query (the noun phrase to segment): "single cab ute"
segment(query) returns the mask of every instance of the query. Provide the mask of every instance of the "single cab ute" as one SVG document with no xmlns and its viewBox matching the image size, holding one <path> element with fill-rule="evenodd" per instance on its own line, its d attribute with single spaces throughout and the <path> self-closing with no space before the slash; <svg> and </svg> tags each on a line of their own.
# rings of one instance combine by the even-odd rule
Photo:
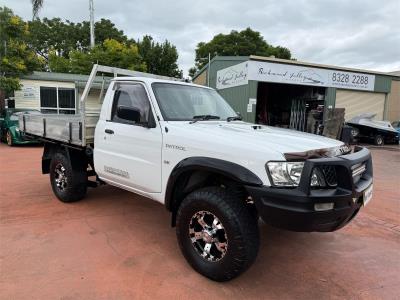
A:
<svg viewBox="0 0 400 300">
<path fill-rule="evenodd" d="M 50 182 L 55 195 L 64 203 L 83 199 L 88 188 L 106 183 L 133 192 L 162 203 L 171 213 L 171 225 L 175 226 L 179 246 L 185 258 L 196 271 L 213 280 L 226 281 L 238 276 L 254 262 L 259 248 L 259 236 L 258 221 L 260 217 L 267 223 L 282 228 L 297 231 L 334 231 L 349 223 L 372 197 L 372 162 L 369 150 L 361 147 L 350 148 L 339 141 L 296 131 L 252 124 L 241 121 L 240 117 L 216 91 L 210 88 L 141 73 L 104 66 L 95 65 L 80 100 L 80 115 L 20 115 L 20 127 L 25 135 L 43 140 L 45 144 L 42 160 L 42 172 L 50 175 Z M 97 71 L 131 77 L 115 77 L 110 82 L 99 110 L 86 106 L 87 96 Z"/>
</svg>

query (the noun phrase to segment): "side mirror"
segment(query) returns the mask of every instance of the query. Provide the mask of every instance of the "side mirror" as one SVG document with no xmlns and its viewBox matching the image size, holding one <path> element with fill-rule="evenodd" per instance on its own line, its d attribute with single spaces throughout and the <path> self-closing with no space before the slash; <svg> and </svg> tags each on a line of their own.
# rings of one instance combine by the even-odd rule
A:
<svg viewBox="0 0 400 300">
<path fill-rule="evenodd" d="M 140 111 L 138 108 L 122 106 L 119 106 L 117 109 L 117 114 L 118 118 L 130 121 L 137 123 L 140 123 L 140 118 L 141 116 Z"/>
</svg>

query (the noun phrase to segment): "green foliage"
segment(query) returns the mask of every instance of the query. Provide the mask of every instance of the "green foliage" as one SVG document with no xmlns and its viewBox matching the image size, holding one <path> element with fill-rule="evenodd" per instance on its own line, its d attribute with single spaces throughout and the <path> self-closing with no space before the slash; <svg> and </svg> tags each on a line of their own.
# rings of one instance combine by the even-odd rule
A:
<svg viewBox="0 0 400 300">
<path fill-rule="evenodd" d="M 95 36 L 96 40 L 98 40 L 100 44 L 107 39 L 112 39 L 122 43 L 127 43 L 128 39 L 122 30 L 119 30 L 110 20 L 101 18 L 101 20 L 95 23 Z M 82 42 L 84 41 L 87 42 L 87 46 L 89 46 L 90 38 L 90 23 L 85 21 L 81 23 L 84 29 L 85 36 Z"/>
<path fill-rule="evenodd" d="M 289 49 L 279 46 L 275 47 L 268 44 L 261 35 L 260 33 L 249 28 L 239 32 L 234 30 L 227 34 L 219 34 L 213 37 L 212 41 L 198 43 L 196 50 L 195 67 L 190 69 L 189 73 L 194 75 L 199 70 L 208 63 L 208 60 L 203 58 L 208 58 L 208 54 L 211 53 L 211 58 L 218 55 L 221 56 L 247 56 L 251 55 L 268 56 L 272 55 L 278 58 L 287 59 L 291 59 L 291 54 Z"/>
<path fill-rule="evenodd" d="M 62 56 L 57 55 L 55 51 L 54 50 L 50 52 L 48 56 L 48 65 L 49 69 L 55 72 L 66 73 L 68 73 L 70 70 L 70 62 L 69 58 L 66 58 Z"/>
<path fill-rule="evenodd" d="M 198 70 L 196 67 L 191 67 L 188 72 L 188 74 L 192 79 Z"/>
<path fill-rule="evenodd" d="M 95 33 L 96 47 L 92 50 L 89 45 L 90 37 L 90 26 L 89 22 L 73 23 L 69 21 L 64 22 L 58 18 L 49 19 L 45 18 L 43 20 L 37 19 L 29 23 L 31 33 L 29 37 L 29 43 L 36 51 L 36 53 L 48 61 L 48 70 L 58 72 L 68 72 L 84 74 L 89 73 L 93 63 L 106 64 L 119 67 L 138 70 L 160 75 L 178 77 L 182 77 L 182 72 L 178 67 L 177 63 L 178 55 L 176 47 L 167 41 L 161 44 L 154 42 L 152 36 L 146 36 L 140 41 L 129 40 L 122 30 L 120 30 L 109 20 L 103 19 L 95 23 Z"/>
<path fill-rule="evenodd" d="M 140 71 L 146 71 L 146 64 L 143 62 L 136 45 L 128 45 L 113 39 L 106 39 L 102 45 L 97 45 L 90 51 L 72 50 L 69 55 L 68 59 L 54 54 L 54 52 L 49 54 L 49 65 L 52 71 L 57 72 L 68 72 L 80 74 L 89 74 L 92 68 L 95 63 Z"/>
<path fill-rule="evenodd" d="M 5 92 L 6 95 L 10 95 L 15 90 L 20 88 L 19 81 L 19 75 L 28 74 L 34 70 L 41 69 L 43 65 L 43 63 L 36 55 L 29 45 L 25 42 L 29 34 L 28 26 L 26 24 L 21 18 L 13 14 L 11 10 L 5 7 L 3 8 L 0 7 L 0 89 Z"/>
<path fill-rule="evenodd" d="M 177 64 L 178 54 L 176 47 L 166 40 L 163 44 L 154 42 L 153 38 L 151 36 L 145 35 L 142 40 L 137 42 L 139 52 L 147 66 L 147 71 L 150 73 L 167 76 L 174 77 L 182 78 L 182 71 L 180 71 Z"/>
<path fill-rule="evenodd" d="M 92 52 L 92 56 L 94 60 L 99 62 L 99 64 L 103 64 L 128 69 L 140 71 L 146 71 L 146 64 L 142 60 L 137 45 L 127 45 L 117 41 L 113 39 L 106 39 L 103 43 L 103 47 L 96 47 Z"/>
<path fill-rule="evenodd" d="M 89 22 L 74 23 L 67 20 L 64 22 L 59 18 L 49 19 L 45 18 L 42 20 L 38 19 L 28 22 L 31 33 L 29 37 L 29 44 L 36 50 L 37 54 L 41 56 L 47 60 L 51 52 L 56 55 L 68 58 L 70 52 L 74 50 L 89 51 L 90 49 L 90 26 Z M 117 29 L 111 21 L 106 19 L 102 19 L 95 23 L 95 35 L 97 43 L 101 44 L 107 39 L 113 39 L 122 42 L 127 42 L 127 38 L 122 31 Z"/>
<path fill-rule="evenodd" d="M 20 83 L 19 78 L 15 78 L 0 76 L 0 91 L 4 91 L 6 94 L 7 95 L 11 93 L 11 92 L 15 90 L 19 90 L 21 88 L 21 84 Z"/>
<path fill-rule="evenodd" d="M 36 52 L 40 56 L 47 60 L 51 51 L 54 55 L 59 55 L 64 57 L 68 57 L 68 53 L 72 50 L 76 48 L 76 35 L 80 34 L 74 31 L 72 23 L 67 22 L 65 23 L 59 18 L 48 19 L 46 18 L 42 20 L 36 19 L 33 21 L 28 22 L 31 34 L 28 39 L 28 42 Z"/>
</svg>

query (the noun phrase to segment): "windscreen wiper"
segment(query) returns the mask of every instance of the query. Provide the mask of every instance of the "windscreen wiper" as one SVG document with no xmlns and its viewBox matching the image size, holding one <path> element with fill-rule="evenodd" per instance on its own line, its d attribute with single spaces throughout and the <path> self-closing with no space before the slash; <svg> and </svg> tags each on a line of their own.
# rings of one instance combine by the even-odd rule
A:
<svg viewBox="0 0 400 300">
<path fill-rule="evenodd" d="M 228 122 L 234 121 L 237 120 L 242 120 L 242 117 L 240 116 L 231 116 L 233 117 L 229 117 L 225 120 Z"/>
<path fill-rule="evenodd" d="M 215 115 L 195 115 L 197 116 L 193 116 L 193 120 L 189 122 L 191 123 L 190 124 L 194 123 L 200 120 L 215 120 L 220 119 L 220 117 Z"/>
</svg>

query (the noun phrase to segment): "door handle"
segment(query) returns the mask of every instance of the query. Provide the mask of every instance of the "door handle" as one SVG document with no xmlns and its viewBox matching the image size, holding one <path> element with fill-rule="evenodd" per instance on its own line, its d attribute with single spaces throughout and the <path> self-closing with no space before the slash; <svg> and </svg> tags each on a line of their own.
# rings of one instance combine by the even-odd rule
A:
<svg viewBox="0 0 400 300">
<path fill-rule="evenodd" d="M 105 129 L 105 133 L 110 134 L 114 134 L 114 131 L 110 129 Z"/>
</svg>

